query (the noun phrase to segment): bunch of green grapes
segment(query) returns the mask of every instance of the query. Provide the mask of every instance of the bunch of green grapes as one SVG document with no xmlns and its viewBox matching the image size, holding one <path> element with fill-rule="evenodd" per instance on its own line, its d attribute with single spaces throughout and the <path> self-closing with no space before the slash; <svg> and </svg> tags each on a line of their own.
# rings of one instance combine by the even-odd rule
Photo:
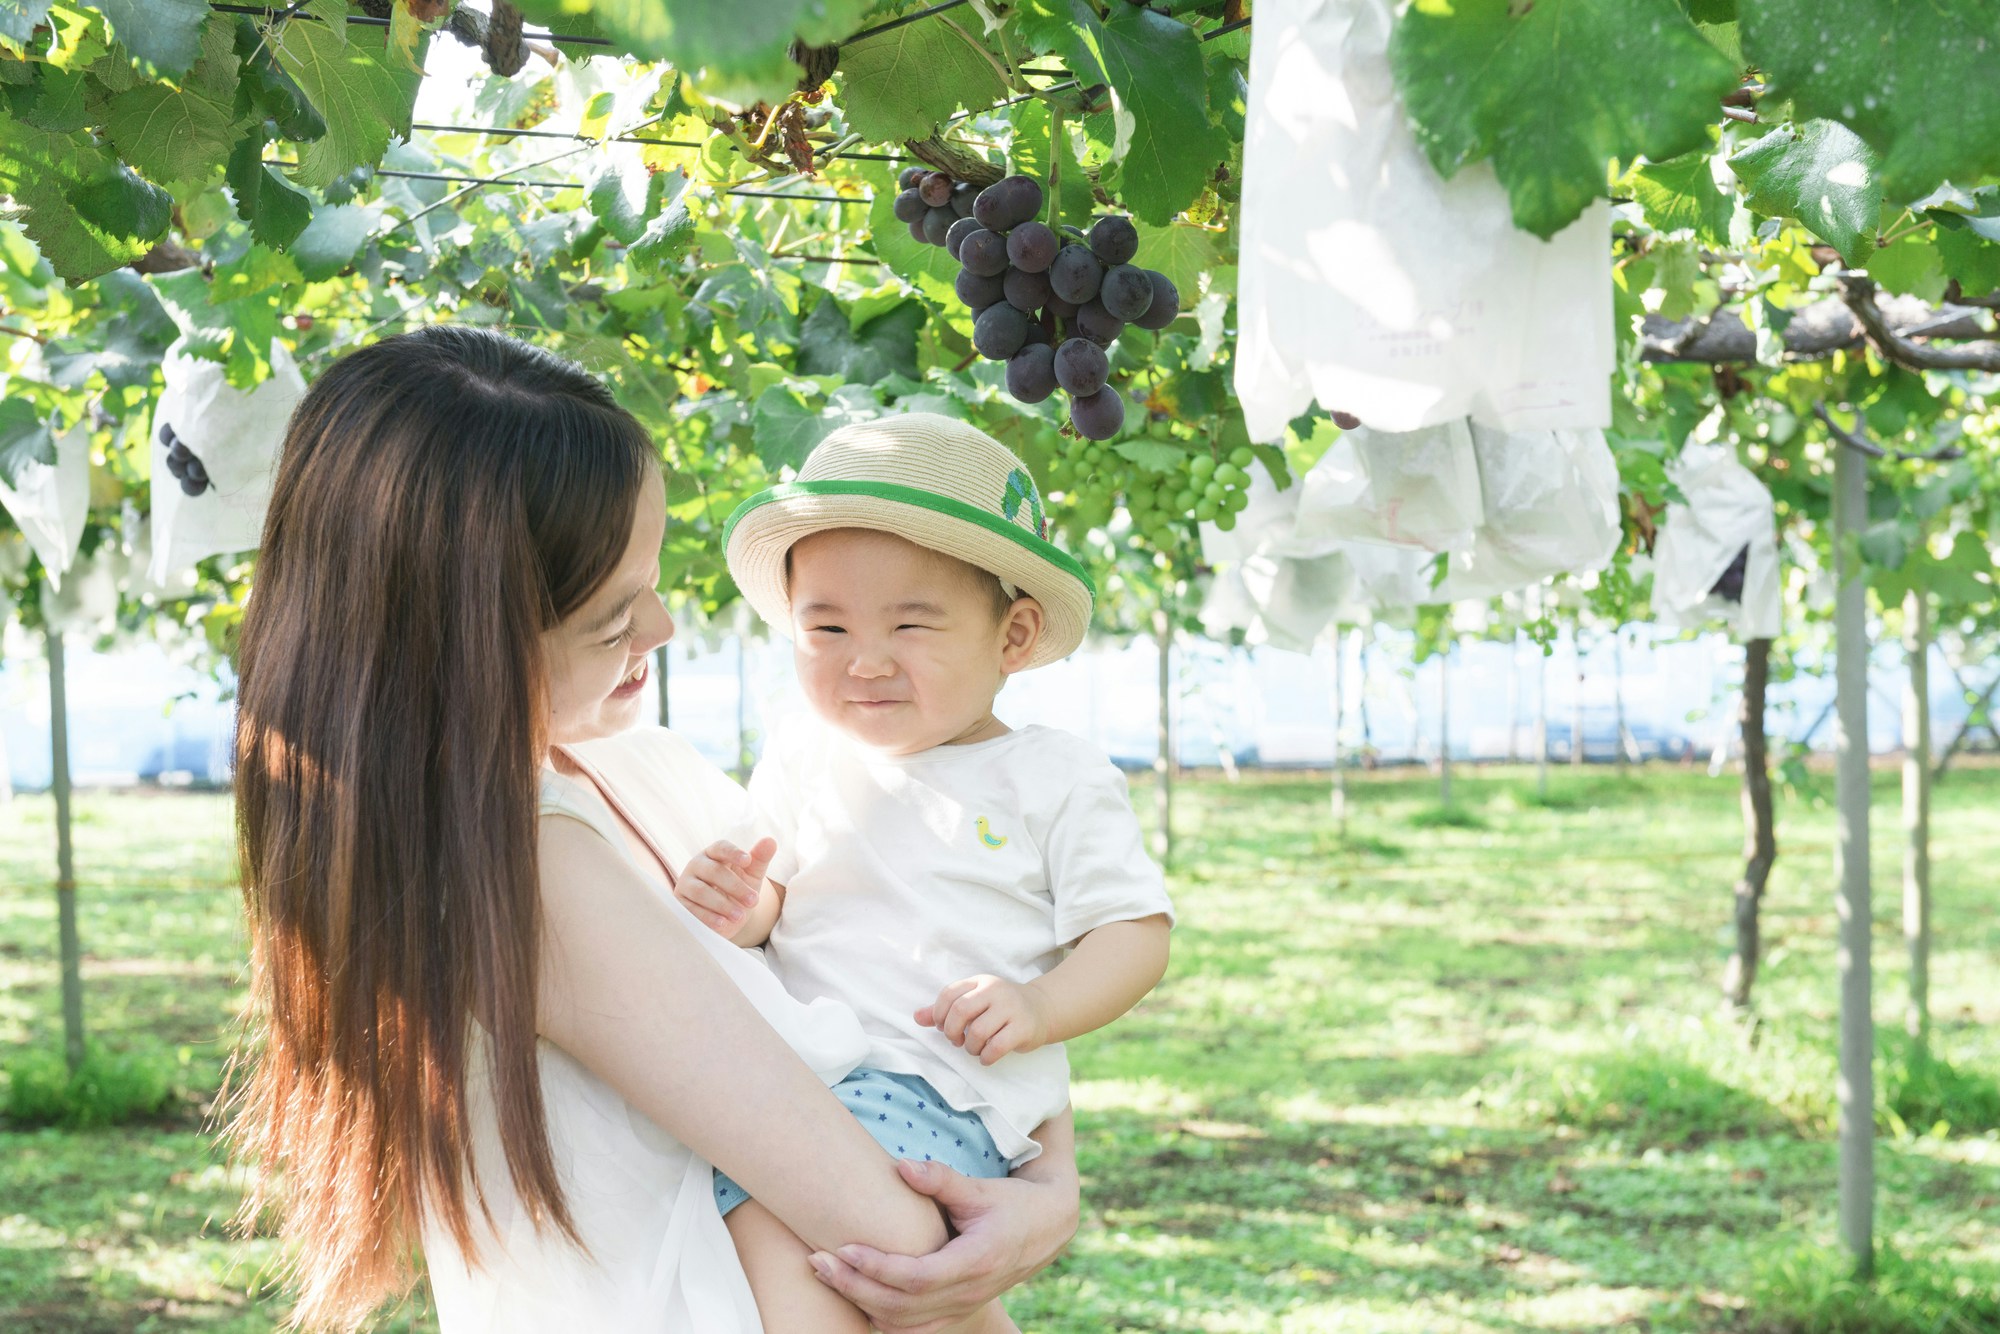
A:
<svg viewBox="0 0 2000 1334">
<path fill-rule="evenodd" d="M 1072 524 L 1081 530 L 1108 524 L 1116 504 L 1123 502 L 1137 534 L 1156 549 L 1169 550 L 1185 545 L 1191 539 L 1190 522 L 1211 522 L 1224 531 L 1233 530 L 1238 514 L 1248 505 L 1249 467 L 1255 458 L 1249 447 L 1239 446 L 1220 457 L 1210 449 L 1192 451 L 1184 468 L 1160 473 L 1133 463 L 1105 444 L 1086 440 L 1053 458 L 1048 469 L 1050 489 L 1066 495 Z"/>
</svg>

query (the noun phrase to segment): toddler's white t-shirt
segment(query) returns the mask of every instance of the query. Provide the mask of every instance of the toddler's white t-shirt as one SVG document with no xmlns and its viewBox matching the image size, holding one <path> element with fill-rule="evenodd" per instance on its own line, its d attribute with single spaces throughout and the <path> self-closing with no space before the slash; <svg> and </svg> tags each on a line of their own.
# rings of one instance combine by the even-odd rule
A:
<svg viewBox="0 0 2000 1334">
<path fill-rule="evenodd" d="M 1040 1152 L 1028 1134 L 1068 1103 L 1068 1062 L 1060 1043 L 986 1065 L 913 1018 L 949 983 L 982 973 L 1024 983 L 1054 968 L 1079 937 L 1104 924 L 1173 912 L 1159 868 L 1148 858 L 1122 773 L 1088 743 L 1059 730 L 1032 725 L 977 744 L 943 746 L 904 757 L 871 752 L 813 717 L 777 730 L 749 782 L 762 825 L 780 846 L 767 875 L 787 888 L 784 907 L 767 945 L 768 962 L 790 993 L 801 1000 L 832 997 L 854 1008 L 871 1043 L 865 1065 L 928 1079 L 954 1108 L 978 1115 L 1015 1167 Z"/>
</svg>

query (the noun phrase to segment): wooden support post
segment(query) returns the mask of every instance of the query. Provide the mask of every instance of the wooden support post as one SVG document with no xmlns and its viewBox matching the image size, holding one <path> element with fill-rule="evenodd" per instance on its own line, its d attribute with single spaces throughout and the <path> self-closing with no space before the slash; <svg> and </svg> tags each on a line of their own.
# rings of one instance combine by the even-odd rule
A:
<svg viewBox="0 0 2000 1334">
<path fill-rule="evenodd" d="M 1837 911 L 1839 922 L 1840 1027 L 1838 1097 L 1838 1232 L 1860 1278 L 1872 1276 L 1874 1178 L 1870 856 L 1869 839 L 1869 746 L 1867 710 L 1869 644 L 1866 617 L 1866 580 L 1857 540 L 1867 521 L 1866 461 L 1856 450 L 1836 444 L 1834 523 L 1836 614 Z"/>
<path fill-rule="evenodd" d="M 72 784 L 67 729 L 66 664 L 64 638 L 59 631 L 47 631 L 52 744 L 52 787 L 56 810 L 58 878 L 57 886 L 61 995 L 66 1061 L 72 1073 L 82 1065 L 86 1053 L 80 961 L 81 957 L 72 833 Z"/>
<path fill-rule="evenodd" d="M 654 652 L 654 668 L 656 679 L 658 722 L 661 727 L 670 727 L 669 645 L 663 643 Z"/>
<path fill-rule="evenodd" d="M 1342 729 L 1344 721 L 1344 637 L 1342 628 L 1337 621 L 1330 627 L 1329 637 L 1332 653 L 1332 708 L 1333 722 L 1332 763 L 1333 767 L 1331 800 L 1333 816 L 1339 836 L 1345 838 L 1347 830 L 1347 782 L 1342 744 Z"/>
<path fill-rule="evenodd" d="M 1905 640 L 1908 674 L 1903 710 L 1905 753 L 1903 768 L 1903 807 L 1905 834 L 1903 893 L 1903 925 L 1910 969 L 1905 1031 L 1921 1048 L 1927 1046 L 1929 1034 L 1928 990 L 1930 941 L 1930 860 L 1928 839 L 1930 811 L 1930 724 L 1928 670 L 1929 645 L 1929 595 L 1913 588 L 1904 597 Z"/>
<path fill-rule="evenodd" d="M 1439 731 L 1438 744 L 1441 806 L 1448 809 L 1452 804 L 1451 783 L 1450 729 L 1450 664 L 1451 646 L 1447 645 L 1439 657 Z"/>
<path fill-rule="evenodd" d="M 1156 858 L 1163 867 L 1169 864 L 1172 853 L 1172 781 L 1173 759 L 1172 698 L 1172 636 L 1170 616 L 1164 606 L 1154 613 L 1155 636 L 1158 649 L 1157 680 L 1158 697 L 1157 750 L 1154 766 L 1156 826 L 1154 844 Z"/>
</svg>

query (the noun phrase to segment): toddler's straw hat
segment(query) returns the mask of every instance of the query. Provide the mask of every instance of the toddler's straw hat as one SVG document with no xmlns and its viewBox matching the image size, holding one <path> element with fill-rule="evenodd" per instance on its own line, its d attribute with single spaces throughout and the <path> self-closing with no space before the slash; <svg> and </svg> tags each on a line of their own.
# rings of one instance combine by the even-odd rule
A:
<svg viewBox="0 0 2000 1334">
<path fill-rule="evenodd" d="M 1047 540 L 1041 497 L 1027 469 L 1006 446 L 963 421 L 937 414 L 907 413 L 843 427 L 827 436 L 808 457 L 795 481 L 754 494 L 737 509 L 725 526 L 724 543 L 731 575 L 755 610 L 775 629 L 789 635 L 791 622 L 785 576 L 787 553 L 796 542 L 813 533 L 844 527 L 888 532 L 984 569 L 1042 604 L 1045 629 L 1029 668 L 1060 660 L 1079 646 L 1090 618 L 1094 589 L 1080 564 Z"/>
</svg>

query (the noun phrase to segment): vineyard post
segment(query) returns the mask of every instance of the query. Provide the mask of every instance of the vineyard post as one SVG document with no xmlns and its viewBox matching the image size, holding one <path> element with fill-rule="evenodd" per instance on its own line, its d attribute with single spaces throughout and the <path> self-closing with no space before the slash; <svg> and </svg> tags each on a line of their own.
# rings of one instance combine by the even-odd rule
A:
<svg viewBox="0 0 2000 1334">
<path fill-rule="evenodd" d="M 1154 612 L 1154 630 L 1158 650 L 1157 665 L 1158 712 L 1157 721 L 1157 754 L 1154 762 L 1155 784 L 1154 802 L 1156 823 L 1155 850 L 1157 859 L 1163 867 L 1169 864 L 1172 852 L 1172 666 L 1172 625 L 1163 590 L 1160 605 Z"/>
<path fill-rule="evenodd" d="M 746 781 L 751 768 L 747 726 L 747 634 L 739 632 L 736 638 L 736 712 L 736 762 L 734 767 L 739 781 Z"/>
<path fill-rule="evenodd" d="M 1549 793 L 1549 732 L 1547 651 L 1540 651 L 1537 657 L 1537 711 L 1535 723 L 1534 742 L 1537 773 L 1537 797 L 1545 802 Z"/>
<path fill-rule="evenodd" d="M 1836 443 L 1834 508 L 1837 804 L 1836 876 L 1839 929 L 1840 1027 L 1838 1095 L 1838 1232 L 1860 1278 L 1870 1277 L 1873 1269 L 1873 1032 L 1871 1008 L 1868 696 L 1868 655 L 1865 572 L 1857 541 L 1867 521 L 1867 463 L 1857 450 Z"/>
<path fill-rule="evenodd" d="M 1930 806 L 1930 721 L 1928 676 L 1929 632 L 1929 594 L 1914 586 L 1906 592 L 1904 603 L 1905 645 L 1908 671 L 1903 708 L 1905 751 L 1903 770 L 1903 809 L 1906 840 L 1904 855 L 1903 924 L 1910 969 L 1906 1033 L 1923 1049 L 1929 1036 L 1928 981 L 1930 942 L 1930 862 L 1928 841 Z"/>
<path fill-rule="evenodd" d="M 1519 762 L 1519 727 L 1520 683 L 1519 662 L 1520 634 L 1517 628 L 1510 637 L 1507 682 L 1506 715 L 1508 725 L 1506 758 L 1510 765 Z"/>
<path fill-rule="evenodd" d="M 74 1073 L 85 1059 L 85 1041 L 72 832 L 72 785 L 67 724 L 65 637 L 52 627 L 46 631 L 49 666 L 52 748 L 52 788 L 56 809 L 58 876 L 56 887 L 58 905 L 61 990 L 66 1062 Z"/>
<path fill-rule="evenodd" d="M 1448 643 L 1438 657 L 1439 669 L 1438 689 L 1439 711 L 1438 749 L 1440 783 L 1440 805 L 1449 810 L 1452 800 L 1451 787 L 1450 724 L 1450 665 L 1452 645 Z"/>
<path fill-rule="evenodd" d="M 1627 733 L 1623 695 L 1623 630 L 1622 627 L 1613 630 L 1614 703 L 1614 740 L 1617 767 L 1622 773 L 1628 764 Z"/>
<path fill-rule="evenodd" d="M 658 720 L 661 727 L 670 727 L 669 648 L 667 644 L 662 644 L 655 652 L 655 670 L 657 674 L 657 682 Z"/>
<path fill-rule="evenodd" d="M 1575 666 L 1575 690 L 1572 701 L 1571 728 L 1571 740 L 1569 762 L 1573 767 L 1585 764 L 1585 737 L 1584 706 L 1585 663 L 1581 623 L 1572 629 L 1572 648 Z"/>
<path fill-rule="evenodd" d="M 1333 727 L 1332 756 L 1333 776 L 1331 800 L 1333 816 L 1339 836 L 1345 838 L 1347 827 L 1347 784 L 1342 751 L 1342 729 L 1344 721 L 1344 629 L 1336 620 L 1330 628 L 1329 637 L 1332 653 L 1332 701 Z"/>
</svg>

